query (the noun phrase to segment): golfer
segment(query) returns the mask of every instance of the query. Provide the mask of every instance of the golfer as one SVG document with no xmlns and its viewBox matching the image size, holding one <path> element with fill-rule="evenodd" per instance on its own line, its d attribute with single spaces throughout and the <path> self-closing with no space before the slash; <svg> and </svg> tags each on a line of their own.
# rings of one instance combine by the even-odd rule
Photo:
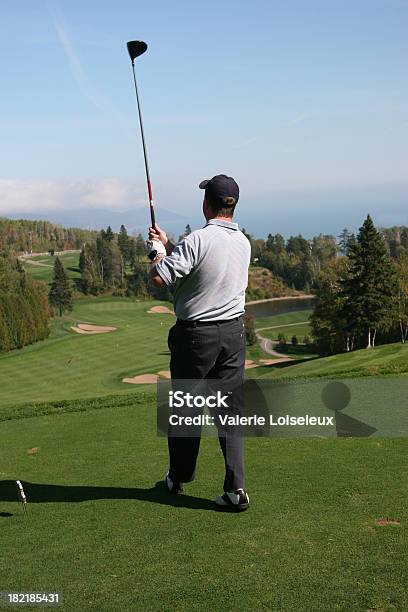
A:
<svg viewBox="0 0 408 612">
<path fill-rule="evenodd" d="M 203 228 L 193 232 L 175 246 L 169 241 L 165 232 L 156 225 L 150 228 L 148 244 L 151 263 L 151 277 L 154 284 L 161 287 L 166 285 L 172 288 L 174 297 L 174 308 L 177 319 L 176 324 L 169 330 L 168 343 L 171 355 L 170 366 L 172 380 L 211 379 L 236 389 L 242 384 L 244 376 L 245 354 L 245 334 L 243 318 L 250 257 L 250 243 L 233 220 L 235 208 L 239 198 L 239 187 L 233 178 L 222 174 L 200 183 L 199 188 L 205 189 L 203 212 L 206 222 Z M 239 511 L 249 508 L 249 498 L 245 490 L 243 455 L 243 438 L 232 431 L 224 431 L 219 439 L 225 462 L 224 493 L 216 498 L 216 504 L 221 509 Z M 193 481 L 200 444 L 200 435 L 185 437 L 172 436 L 170 426 L 168 440 L 170 464 L 169 471 L 165 478 L 167 488 L 170 493 L 182 492 L 182 483 Z"/>
</svg>

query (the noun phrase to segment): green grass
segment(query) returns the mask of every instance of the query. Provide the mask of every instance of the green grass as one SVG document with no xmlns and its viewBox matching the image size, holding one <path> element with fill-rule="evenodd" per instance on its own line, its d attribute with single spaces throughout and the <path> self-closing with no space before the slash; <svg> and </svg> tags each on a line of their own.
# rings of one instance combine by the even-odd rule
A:
<svg viewBox="0 0 408 612">
<path fill-rule="evenodd" d="M 27 347 L 0 356 L 0 409 L 29 403 L 54 402 L 76 399 L 98 398 L 120 394 L 135 394 L 148 388 L 122 383 L 124 377 L 156 372 L 169 369 L 169 354 L 167 346 L 167 333 L 175 318 L 170 315 L 148 314 L 147 309 L 158 302 L 135 301 L 124 298 L 100 297 L 87 297 L 76 300 L 74 311 L 61 319 L 57 317 L 52 324 L 52 333 L 48 339 Z M 247 371 L 247 378 L 330 376 L 384 374 L 406 374 L 408 370 L 408 347 L 396 344 L 326 358 L 312 359 L 306 363 L 294 362 L 256 368 Z M 118 329 L 112 333 L 86 336 L 71 331 L 70 326 L 80 321 L 114 326 Z M 305 315 L 304 311 L 268 317 L 270 325 L 301 321 Z M 257 344 L 247 349 L 247 358 L 255 360 L 270 357 Z M 302 346 L 294 351 L 289 350 L 289 356 L 302 360 L 312 355 L 302 353 Z M 264 318 L 256 320 L 258 328 L 260 322 L 265 323 Z"/>
<path fill-rule="evenodd" d="M 38 280 L 42 280 L 48 283 L 52 281 L 55 257 L 47 255 L 40 255 L 28 258 L 28 262 L 37 262 L 44 265 L 35 265 L 32 263 L 23 262 L 23 265 L 27 273 L 28 273 L 34 278 Z M 68 253 L 63 255 L 59 255 L 68 276 L 72 280 L 80 278 L 80 273 L 78 268 L 79 260 L 79 253 Z"/>
<path fill-rule="evenodd" d="M 210 501 L 222 488 L 222 463 L 216 440 L 204 438 L 196 481 L 186 487 L 186 495 L 170 499 L 155 482 L 161 479 L 167 463 L 166 440 L 156 437 L 154 403 L 147 403 L 13 420 L 0 424 L 2 439 L 8 441 L 1 446 L 0 518 L 2 545 L 0 551 L 1 589 L 47 591 L 61 590 L 65 596 L 63 610 L 220 610 L 338 611 L 363 610 L 406 610 L 408 605 L 406 586 L 407 540 L 407 478 L 400 461 L 408 452 L 407 440 L 317 440 L 247 439 L 247 481 L 253 507 L 246 514 L 233 515 L 214 512 Z M 29 501 L 28 516 L 24 516 L 15 498 L 14 479 L 23 479 Z M 401 520 L 401 525 L 378 527 L 375 520 L 386 517 Z"/>
<path fill-rule="evenodd" d="M 298 338 L 299 342 L 303 342 L 303 338 L 308 335 L 310 336 L 310 326 L 307 322 L 306 324 L 291 324 L 278 327 L 271 329 L 262 329 L 262 335 L 273 340 L 277 340 L 280 333 L 284 334 L 289 342 L 294 335 Z"/>
<path fill-rule="evenodd" d="M 262 372 L 258 372 L 258 377 L 270 377 L 277 378 L 288 377 L 292 378 L 299 377 L 305 378 L 315 376 L 340 377 L 394 375 L 408 376 L 408 346 L 398 343 L 380 346 L 370 349 L 363 349 L 347 354 L 341 354 L 323 358 L 312 359 L 303 363 L 284 365 L 278 367 L 262 368 Z"/>
<path fill-rule="evenodd" d="M 0 407 L 31 402 L 41 402 L 82 398 L 99 397 L 114 393 L 135 393 L 135 386 L 123 383 L 121 378 L 146 373 L 156 373 L 161 370 L 168 370 L 169 356 L 167 345 L 167 330 L 174 322 L 174 316 L 146 313 L 150 306 L 159 302 L 133 301 L 125 298 L 99 297 L 78 300 L 72 313 L 61 320 L 57 318 L 53 324 L 52 334 L 48 339 L 24 348 L 0 356 L 0 382 L 1 386 Z M 97 335 L 81 335 L 69 330 L 77 321 L 118 327 L 115 332 Z"/>
<path fill-rule="evenodd" d="M 408 448 L 407 439 L 304 439 L 254 438 L 246 440 L 247 485 L 251 499 L 250 511 L 241 515 L 217 514 L 211 501 L 222 489 L 223 464 L 216 440 L 204 438 L 195 482 L 186 486 L 186 495 L 170 498 L 156 482 L 162 478 L 167 466 L 167 441 L 156 436 L 155 386 L 134 386 L 121 383 L 124 376 L 168 369 L 167 330 L 175 322 L 172 316 L 146 313 L 152 304 L 118 297 L 77 299 L 73 313 L 55 321 L 50 339 L 0 357 L 0 530 L 0 590 L 63 591 L 65 610 L 121 611 L 126 610 L 264 610 L 314 612 L 367 610 L 392 611 L 408 609 L 406 582 L 407 548 L 407 482 L 404 464 Z M 298 365 L 262 367 L 247 371 L 250 377 L 308 376 L 408 371 L 408 348 L 396 344 L 376 349 L 311 361 Z M 117 326 L 117 331 L 105 335 L 85 336 L 70 332 L 69 325 L 79 321 Z M 18 478 L 24 482 L 29 502 L 28 516 L 24 516 L 16 499 L 14 482 Z M 305 311 L 272 317 L 270 325 L 304 321 Z M 266 357 L 257 345 L 248 349 L 249 359 Z M 398 525 L 377 526 L 377 519 L 398 519 Z"/>
<path fill-rule="evenodd" d="M 298 311 L 289 312 L 285 314 L 273 315 L 266 317 L 260 317 L 256 319 L 256 327 L 261 329 L 273 326 L 281 326 L 296 323 L 300 323 L 307 322 L 313 310 L 302 310 Z M 292 329 L 288 327 L 287 330 Z M 290 332 L 288 331 L 288 335 Z"/>
</svg>

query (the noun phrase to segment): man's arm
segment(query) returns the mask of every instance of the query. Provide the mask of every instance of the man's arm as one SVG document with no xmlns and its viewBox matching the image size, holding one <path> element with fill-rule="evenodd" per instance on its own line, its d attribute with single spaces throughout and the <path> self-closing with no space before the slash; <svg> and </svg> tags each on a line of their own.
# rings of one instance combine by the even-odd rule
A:
<svg viewBox="0 0 408 612">
<path fill-rule="evenodd" d="M 158 242 L 162 243 L 165 248 L 167 255 L 170 255 L 174 248 L 174 244 L 169 240 L 165 231 L 163 230 L 156 224 L 155 226 L 149 228 L 149 240 Z M 164 281 L 157 271 L 156 266 L 161 260 L 165 255 L 159 252 L 151 263 L 150 270 L 150 278 L 154 285 L 161 287 L 165 286 L 166 283 Z"/>
<path fill-rule="evenodd" d="M 150 227 L 149 234 L 149 239 L 147 243 L 149 247 L 149 257 L 152 261 L 150 272 L 150 278 L 155 286 L 161 287 L 168 285 L 173 285 L 178 279 L 188 275 L 194 266 L 196 261 L 196 248 L 192 234 L 183 239 L 179 244 L 173 245 L 168 239 L 166 234 L 156 225 L 154 229 Z"/>
<path fill-rule="evenodd" d="M 150 271 L 150 278 L 154 285 L 161 287 L 165 286 L 165 283 L 161 276 L 159 275 L 157 271 L 156 266 L 161 260 L 165 256 L 162 254 L 158 254 L 152 262 L 151 264 Z"/>
</svg>

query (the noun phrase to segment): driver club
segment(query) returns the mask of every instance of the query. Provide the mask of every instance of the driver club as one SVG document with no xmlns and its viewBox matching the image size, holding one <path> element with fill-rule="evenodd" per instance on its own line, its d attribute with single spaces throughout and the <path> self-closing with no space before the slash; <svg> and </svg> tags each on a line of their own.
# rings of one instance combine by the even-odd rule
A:
<svg viewBox="0 0 408 612">
<path fill-rule="evenodd" d="M 144 157 L 148 193 L 150 208 L 151 224 L 153 228 L 155 225 L 155 215 L 150 177 L 144 133 L 142 117 L 139 97 L 134 64 L 134 60 L 141 55 L 147 50 L 147 44 L 142 41 L 127 41 L 127 47 L 132 64 L 133 77 L 136 95 L 138 111 L 141 133 Z"/>
</svg>

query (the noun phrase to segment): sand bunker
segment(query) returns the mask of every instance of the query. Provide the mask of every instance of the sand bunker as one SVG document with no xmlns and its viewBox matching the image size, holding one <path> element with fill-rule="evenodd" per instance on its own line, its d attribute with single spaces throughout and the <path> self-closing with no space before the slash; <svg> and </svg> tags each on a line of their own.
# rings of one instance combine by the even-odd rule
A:
<svg viewBox="0 0 408 612">
<path fill-rule="evenodd" d="M 164 378 L 169 379 L 171 378 L 171 374 L 170 371 L 159 371 L 158 374 L 159 376 Z"/>
<path fill-rule="evenodd" d="M 157 382 L 158 378 L 159 378 L 157 374 L 143 374 L 134 377 L 122 379 L 122 382 L 132 384 L 152 384 Z"/>
<path fill-rule="evenodd" d="M 249 369 L 259 367 L 257 363 L 256 363 L 252 360 L 245 360 L 245 369 Z"/>
<path fill-rule="evenodd" d="M 269 359 L 261 359 L 259 360 L 262 365 L 272 365 L 286 360 L 285 357 L 281 357 L 283 358 Z"/>
<path fill-rule="evenodd" d="M 71 329 L 77 333 L 84 334 L 91 334 L 108 333 L 112 331 L 116 330 L 116 327 L 106 326 L 101 326 L 89 324 L 83 324 L 81 323 L 76 326 L 72 326 Z"/>
<path fill-rule="evenodd" d="M 175 313 L 170 309 L 166 306 L 153 306 L 146 312 L 150 313 L 165 314 L 169 314 L 174 315 Z"/>
</svg>

